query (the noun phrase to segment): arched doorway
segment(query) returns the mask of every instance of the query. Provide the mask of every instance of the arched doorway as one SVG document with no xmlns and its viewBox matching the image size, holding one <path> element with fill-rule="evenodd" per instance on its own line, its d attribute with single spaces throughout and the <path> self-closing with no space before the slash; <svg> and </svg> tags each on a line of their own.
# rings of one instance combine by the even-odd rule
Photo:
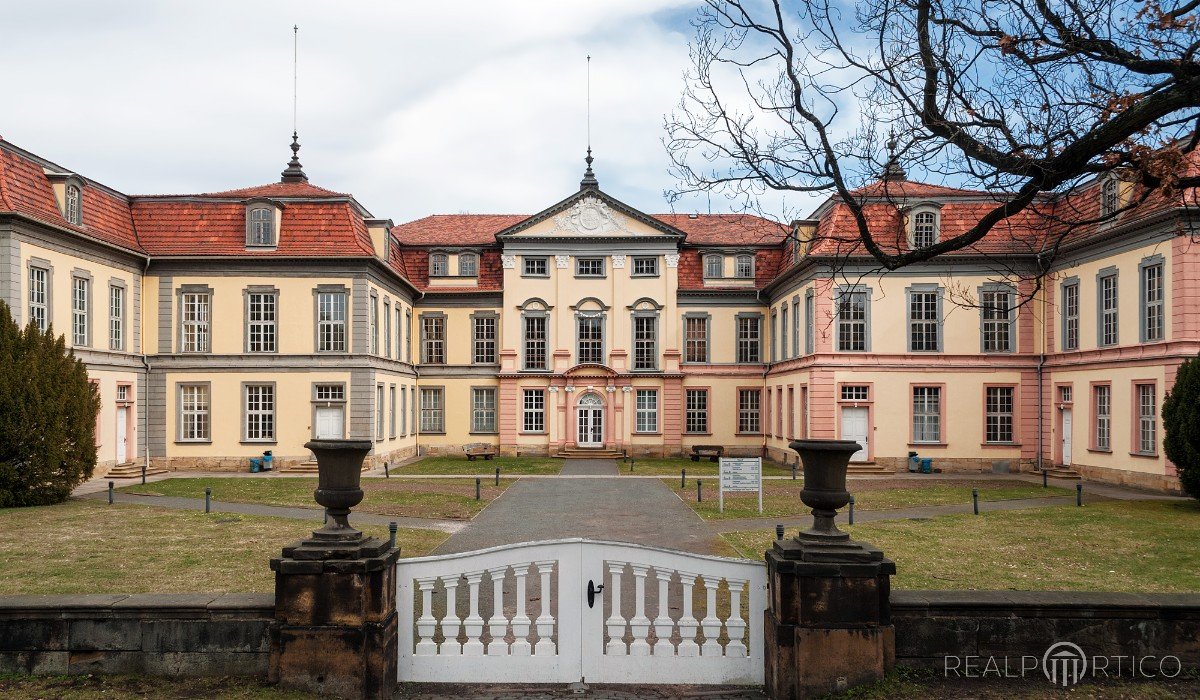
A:
<svg viewBox="0 0 1200 700">
<path fill-rule="evenodd" d="M 577 406 L 577 446 L 585 448 L 601 448 L 604 444 L 604 404 L 602 399 L 599 395 L 589 392 L 580 397 Z"/>
</svg>

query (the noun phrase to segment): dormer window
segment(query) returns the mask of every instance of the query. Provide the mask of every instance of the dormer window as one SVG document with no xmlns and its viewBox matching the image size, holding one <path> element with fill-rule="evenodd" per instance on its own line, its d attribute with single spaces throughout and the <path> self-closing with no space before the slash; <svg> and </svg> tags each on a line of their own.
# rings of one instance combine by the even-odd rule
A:
<svg viewBox="0 0 1200 700">
<path fill-rule="evenodd" d="M 704 278 L 721 278 L 723 275 L 723 257 L 719 255 L 706 255 L 704 259 Z"/>
<path fill-rule="evenodd" d="M 475 277 L 478 273 L 478 257 L 473 253 L 464 253 L 459 255 L 458 262 L 458 275 L 466 277 Z"/>
<path fill-rule="evenodd" d="M 1115 214 L 1120 205 L 1119 184 L 1119 179 L 1111 175 L 1103 181 L 1101 188 L 1101 215 L 1106 217 Z"/>
<path fill-rule="evenodd" d="M 77 186 L 72 184 L 66 186 L 65 197 L 64 216 L 69 223 L 76 225 L 82 225 L 81 189 Z"/>
<path fill-rule="evenodd" d="M 444 253 L 433 253 L 429 259 L 429 273 L 431 277 L 443 277 L 448 275 L 448 255 Z"/>
<path fill-rule="evenodd" d="M 247 246 L 256 247 L 272 247 L 276 245 L 275 226 L 275 212 L 273 207 L 264 205 L 257 205 L 250 208 L 247 215 Z"/>
<path fill-rule="evenodd" d="M 749 254 L 739 254 L 736 258 L 735 277 L 742 279 L 753 278 L 755 274 L 754 267 L 754 256 Z"/>
<path fill-rule="evenodd" d="M 938 213 L 934 211 L 919 211 L 913 215 L 913 227 L 911 239 L 911 248 L 916 249 L 928 247 L 936 243 L 939 236 Z"/>
</svg>

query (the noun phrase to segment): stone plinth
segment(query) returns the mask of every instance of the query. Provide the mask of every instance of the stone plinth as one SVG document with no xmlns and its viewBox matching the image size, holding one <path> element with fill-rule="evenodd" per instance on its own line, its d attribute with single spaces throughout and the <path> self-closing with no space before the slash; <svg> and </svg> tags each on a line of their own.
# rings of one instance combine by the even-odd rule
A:
<svg viewBox="0 0 1200 700">
<path fill-rule="evenodd" d="M 766 555 L 771 594 L 766 615 L 766 689 L 772 700 L 787 700 L 820 696 L 880 678 L 895 664 L 895 635 L 889 607 L 890 576 L 895 573 L 895 565 L 872 546 L 847 540 L 835 543 L 811 543 L 794 539 L 777 541 Z"/>
<path fill-rule="evenodd" d="M 327 542 L 309 539 L 283 549 L 283 556 L 270 561 L 276 576 L 275 628 L 272 634 L 270 680 L 280 685 L 326 696 L 349 698 L 390 698 L 397 682 L 397 626 L 395 565 L 401 550 L 375 538 L 361 538 L 355 541 Z"/>
</svg>

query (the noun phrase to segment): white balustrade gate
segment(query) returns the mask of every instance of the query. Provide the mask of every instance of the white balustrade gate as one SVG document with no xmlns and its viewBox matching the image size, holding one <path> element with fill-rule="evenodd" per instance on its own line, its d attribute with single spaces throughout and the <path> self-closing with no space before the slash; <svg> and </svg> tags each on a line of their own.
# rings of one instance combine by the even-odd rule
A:
<svg viewBox="0 0 1200 700">
<path fill-rule="evenodd" d="M 417 682 L 497 682 L 564 683 L 585 679 L 594 683 L 762 684 L 764 675 L 763 614 L 766 607 L 766 568 L 759 562 L 694 554 L 646 546 L 575 538 L 504 546 L 472 552 L 401 560 L 397 565 L 399 621 L 399 680 Z"/>
</svg>

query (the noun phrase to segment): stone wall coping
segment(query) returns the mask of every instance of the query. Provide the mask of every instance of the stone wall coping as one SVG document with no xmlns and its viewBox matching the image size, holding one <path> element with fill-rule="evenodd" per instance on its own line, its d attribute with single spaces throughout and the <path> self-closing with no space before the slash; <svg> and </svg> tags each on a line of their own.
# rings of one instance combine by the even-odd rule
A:
<svg viewBox="0 0 1200 700">
<path fill-rule="evenodd" d="M 0 595 L 0 617 L 48 617 L 73 616 L 83 613 L 107 612 L 116 615 L 132 615 L 151 613 L 157 616 L 193 616 L 199 614 L 214 613 L 222 615 L 245 613 L 255 617 L 274 617 L 274 595 L 267 593 L 201 593 L 197 594 L 98 594 L 76 595 Z"/>
<path fill-rule="evenodd" d="M 977 614 L 1032 616 L 1110 616 L 1114 614 L 1156 617 L 1163 615 L 1193 617 L 1200 618 L 1200 593 L 1147 593 L 1060 591 L 980 591 L 958 590 L 892 590 L 890 600 L 893 615 L 902 616 L 909 613 L 956 615 Z"/>
</svg>

